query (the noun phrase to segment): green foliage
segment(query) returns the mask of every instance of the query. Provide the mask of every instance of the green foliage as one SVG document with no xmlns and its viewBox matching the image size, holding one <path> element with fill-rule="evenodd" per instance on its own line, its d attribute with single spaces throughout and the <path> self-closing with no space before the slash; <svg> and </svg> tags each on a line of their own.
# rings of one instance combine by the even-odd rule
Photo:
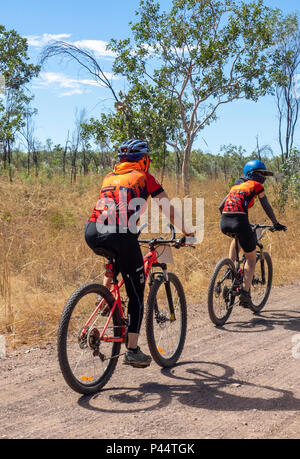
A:
<svg viewBox="0 0 300 459">
<path fill-rule="evenodd" d="M 184 188 L 188 191 L 188 166 L 194 141 L 201 130 L 215 120 L 220 106 L 234 100 L 244 98 L 256 101 L 262 96 L 274 92 L 273 83 L 280 73 L 279 62 L 274 63 L 274 46 L 278 37 L 278 19 L 282 17 L 277 10 L 265 7 L 262 0 L 252 2 L 220 0 L 219 1 L 173 0 L 171 9 L 165 12 L 161 10 L 159 2 L 152 0 L 141 0 L 136 22 L 131 27 L 133 39 L 119 40 L 111 40 L 110 47 L 116 54 L 113 71 L 126 77 L 130 87 L 149 87 L 148 94 L 155 93 L 155 88 L 163 89 L 164 94 L 174 95 L 174 123 L 166 138 L 167 143 L 180 153 Z"/>
<path fill-rule="evenodd" d="M 74 226 L 77 222 L 75 217 L 70 211 L 66 211 L 62 212 L 62 211 L 58 209 L 56 210 L 49 211 L 46 217 L 47 222 L 50 224 L 53 229 L 60 230 L 67 227 L 73 224 Z"/>
<path fill-rule="evenodd" d="M 280 167 L 281 176 L 279 178 L 278 182 L 275 184 L 276 200 L 274 204 L 278 209 L 280 213 L 283 213 L 287 204 L 297 207 L 299 207 L 300 203 L 300 150 L 295 148 L 290 152 L 289 156 Z"/>
<path fill-rule="evenodd" d="M 6 88 L 16 90 L 21 89 L 19 88 L 30 81 L 32 77 L 37 76 L 37 75 L 41 67 L 28 63 L 29 59 L 27 52 L 28 48 L 27 40 L 23 38 L 14 30 L 6 30 L 4 26 L 0 25 L 0 74 L 4 75 Z"/>
<path fill-rule="evenodd" d="M 4 26 L 0 25 L 0 74 L 4 76 L 5 80 L 5 95 L 4 100 L 0 99 L 0 141 L 3 147 L 3 153 L 2 155 L 4 168 L 8 165 L 10 180 L 12 181 L 13 172 L 12 167 L 12 154 L 11 149 L 14 142 L 16 134 L 25 125 L 24 120 L 26 116 L 26 108 L 32 98 L 25 91 L 24 86 L 32 78 L 38 74 L 40 67 L 29 63 L 29 58 L 27 53 L 28 49 L 27 40 L 23 38 L 14 30 L 7 31 Z"/>
</svg>

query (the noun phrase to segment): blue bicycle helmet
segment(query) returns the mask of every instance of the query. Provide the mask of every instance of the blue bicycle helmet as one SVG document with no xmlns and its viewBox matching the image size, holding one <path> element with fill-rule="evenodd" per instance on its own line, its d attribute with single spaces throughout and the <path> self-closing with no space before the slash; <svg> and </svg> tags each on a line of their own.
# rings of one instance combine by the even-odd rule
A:
<svg viewBox="0 0 300 459">
<path fill-rule="evenodd" d="M 260 172 L 262 175 L 267 176 L 274 176 L 273 172 L 267 170 L 265 165 L 262 161 L 258 160 L 252 160 L 248 162 L 247 162 L 244 167 L 244 176 L 248 178 L 252 178 L 255 174 L 255 172 Z"/>
<path fill-rule="evenodd" d="M 143 156 L 148 155 L 151 150 L 150 150 L 146 141 L 134 139 L 132 139 L 125 141 L 118 149 L 118 160 L 125 159 L 128 161 L 136 161 L 140 160 Z"/>
</svg>

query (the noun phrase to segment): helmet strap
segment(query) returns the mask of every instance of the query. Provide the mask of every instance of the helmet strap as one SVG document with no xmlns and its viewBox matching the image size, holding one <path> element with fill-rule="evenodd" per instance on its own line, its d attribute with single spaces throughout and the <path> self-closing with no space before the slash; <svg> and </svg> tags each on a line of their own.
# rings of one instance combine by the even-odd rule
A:
<svg viewBox="0 0 300 459">
<path fill-rule="evenodd" d="M 258 172 L 254 171 L 251 178 L 256 181 L 257 181 L 262 184 L 265 182 L 266 178 L 263 174 L 261 174 Z"/>
</svg>

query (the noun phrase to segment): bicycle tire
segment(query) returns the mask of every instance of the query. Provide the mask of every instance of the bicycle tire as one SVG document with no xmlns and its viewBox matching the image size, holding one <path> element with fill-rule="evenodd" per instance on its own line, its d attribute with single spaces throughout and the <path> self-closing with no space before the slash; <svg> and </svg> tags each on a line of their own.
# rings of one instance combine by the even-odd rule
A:
<svg viewBox="0 0 300 459">
<path fill-rule="evenodd" d="M 81 383 L 79 379 L 75 376 L 70 364 L 68 357 L 67 346 L 67 340 L 69 324 L 74 310 L 79 301 L 87 295 L 92 293 L 103 297 L 111 309 L 114 303 L 114 297 L 108 289 L 102 285 L 97 283 L 89 283 L 81 286 L 72 294 L 66 303 L 62 313 L 58 329 L 57 349 L 60 368 L 63 376 L 70 388 L 79 393 L 87 395 L 98 393 L 111 377 L 116 367 L 121 346 L 121 342 L 114 342 L 112 345 L 111 357 L 105 371 L 94 381 L 90 383 Z M 119 309 L 116 307 L 112 318 L 115 336 L 121 336 L 121 321 Z"/>
<path fill-rule="evenodd" d="M 216 294 L 215 285 L 218 275 L 222 268 L 227 266 L 229 268 L 235 277 L 236 273 L 235 266 L 231 259 L 227 258 L 223 258 L 217 263 L 215 267 L 209 284 L 208 293 L 208 309 L 210 320 L 217 326 L 221 326 L 225 324 L 231 314 L 233 308 L 233 304 L 230 308 L 226 308 L 225 311 L 226 311 L 224 315 L 220 317 L 217 314 L 215 310 L 214 297 L 215 292 Z"/>
<path fill-rule="evenodd" d="M 178 303 L 177 318 L 180 317 L 179 332 L 178 340 L 177 340 L 174 351 L 170 356 L 166 357 L 163 356 L 163 352 L 156 338 L 156 329 L 159 329 L 156 313 L 157 313 L 157 297 L 160 288 L 165 282 L 164 276 L 160 276 L 155 278 L 149 292 L 147 303 L 145 316 L 146 320 L 146 333 L 149 349 L 153 359 L 158 365 L 164 368 L 168 368 L 174 366 L 180 357 L 181 353 L 182 353 L 186 337 L 187 325 L 187 312 L 186 301 L 183 287 L 177 276 L 172 273 L 168 273 L 168 280 L 175 289 L 178 296 Z M 168 339 L 172 339 L 170 335 L 165 333 L 164 337 L 168 335 Z M 171 325 L 172 320 L 168 319 Z M 157 324 L 157 328 L 153 326 Z M 170 327 L 168 331 L 172 330 Z"/>
<path fill-rule="evenodd" d="M 268 278 L 266 281 L 266 289 L 262 299 L 258 304 L 254 304 L 253 301 L 253 294 L 251 295 L 252 297 L 252 302 L 251 309 L 254 313 L 258 313 L 259 312 L 263 309 L 267 302 L 269 297 L 272 285 L 273 273 L 273 268 L 272 261 L 271 257 L 268 252 L 263 252 L 263 262 L 266 262 L 268 269 Z M 252 288 L 253 291 L 253 284 L 255 277 L 255 273 L 254 276 L 252 283 L 252 287 L 250 289 L 250 293 Z M 260 264 L 260 259 L 258 256 L 256 263 L 256 266 L 259 262 Z"/>
</svg>

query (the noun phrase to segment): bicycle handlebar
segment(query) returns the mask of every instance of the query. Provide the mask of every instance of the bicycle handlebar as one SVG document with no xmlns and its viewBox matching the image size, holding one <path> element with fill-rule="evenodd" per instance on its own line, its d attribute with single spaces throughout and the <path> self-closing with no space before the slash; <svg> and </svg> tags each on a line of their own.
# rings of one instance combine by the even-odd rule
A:
<svg viewBox="0 0 300 459">
<path fill-rule="evenodd" d="M 253 231 L 254 231 L 259 228 L 265 229 L 269 229 L 272 232 L 279 231 L 281 231 L 277 229 L 272 225 L 266 225 L 254 224 L 249 225 L 252 227 Z M 283 231 L 285 231 L 288 229 L 285 227 L 284 226 Z"/>
<path fill-rule="evenodd" d="M 183 246 L 187 247 L 196 248 L 191 244 L 190 243 L 186 244 L 186 236 L 182 236 L 181 238 L 176 238 L 176 235 L 174 227 L 172 224 L 168 224 L 171 230 L 172 234 L 172 238 L 170 239 L 164 239 L 160 237 L 147 240 L 139 240 L 140 243 L 147 243 L 152 246 L 157 245 L 174 244 L 174 247 L 178 249 Z M 145 225 L 142 225 L 138 233 L 138 238 L 141 233 L 143 229 L 147 226 L 147 224 L 143 224 Z"/>
</svg>

